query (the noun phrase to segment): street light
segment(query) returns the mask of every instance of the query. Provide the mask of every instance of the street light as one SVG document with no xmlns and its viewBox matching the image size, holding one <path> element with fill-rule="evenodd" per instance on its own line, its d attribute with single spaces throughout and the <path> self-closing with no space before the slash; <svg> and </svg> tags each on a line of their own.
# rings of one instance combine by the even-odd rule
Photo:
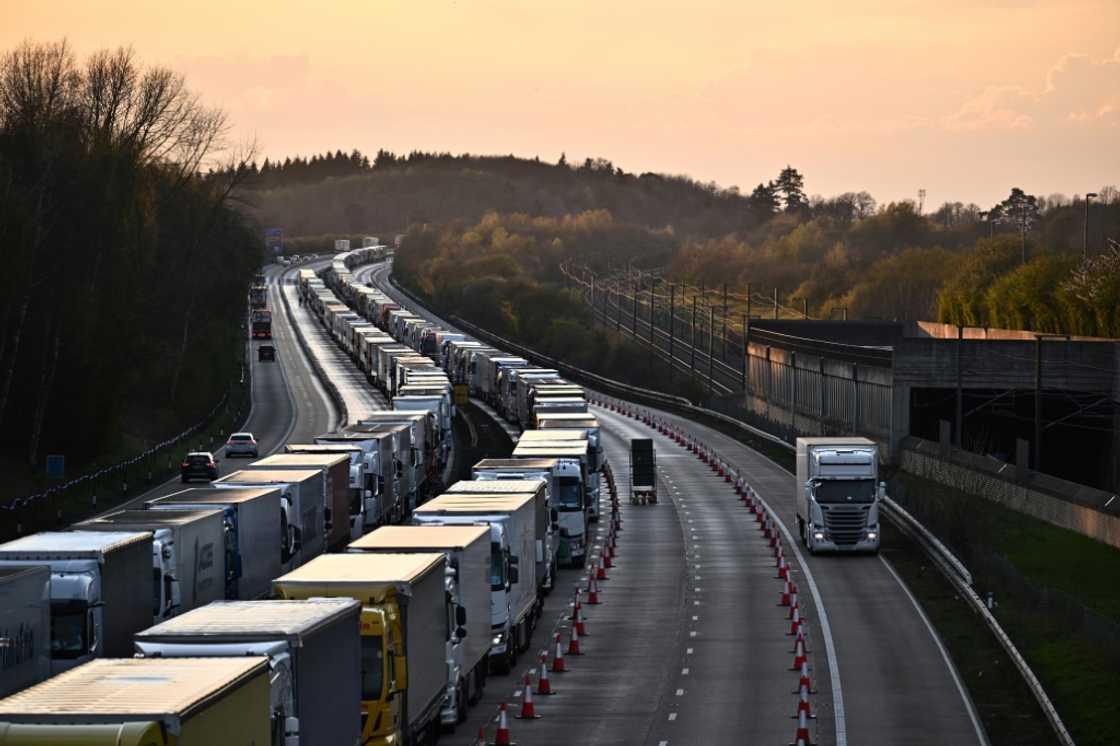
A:
<svg viewBox="0 0 1120 746">
<path fill-rule="evenodd" d="M 1090 192 L 1085 195 L 1085 212 L 1083 230 L 1083 258 L 1087 258 L 1088 244 L 1088 236 L 1089 228 L 1088 224 L 1089 218 L 1089 204 L 1091 199 L 1098 196 L 1098 194 Z"/>
</svg>

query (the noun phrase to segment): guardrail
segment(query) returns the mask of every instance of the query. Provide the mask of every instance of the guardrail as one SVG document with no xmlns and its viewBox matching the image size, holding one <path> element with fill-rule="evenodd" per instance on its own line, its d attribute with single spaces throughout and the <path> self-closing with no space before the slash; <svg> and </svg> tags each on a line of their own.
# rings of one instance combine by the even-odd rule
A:
<svg viewBox="0 0 1120 746">
<path fill-rule="evenodd" d="M 1060 742 L 1065 746 L 1076 746 L 1052 702 L 1034 673 L 1013 642 L 972 586 L 972 574 L 941 541 L 894 500 L 887 498 L 883 501 L 884 515 L 907 536 L 917 543 L 954 587 L 983 619 L 1030 689 Z M 793 452 L 796 445 L 728 416 L 693 404 L 684 398 L 629 385 L 567 364 L 512 341 L 491 333 L 457 316 L 451 316 L 452 321 L 483 340 L 540 364 L 555 368 L 574 380 L 592 381 L 596 387 L 614 395 L 635 399 L 701 420 L 714 420 L 788 452 Z M 425 303 L 408 290 L 393 283 L 396 288 L 422 307 Z"/>
</svg>

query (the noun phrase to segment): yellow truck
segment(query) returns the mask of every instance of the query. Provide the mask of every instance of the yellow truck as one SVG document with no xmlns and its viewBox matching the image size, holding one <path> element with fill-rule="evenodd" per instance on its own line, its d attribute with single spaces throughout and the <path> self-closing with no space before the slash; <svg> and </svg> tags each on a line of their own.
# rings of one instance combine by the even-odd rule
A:
<svg viewBox="0 0 1120 746">
<path fill-rule="evenodd" d="M 447 563 L 443 552 L 401 554 L 330 554 L 321 556 L 273 581 L 275 594 L 282 599 L 306 599 L 320 597 L 349 597 L 361 602 L 362 744 L 389 746 L 421 744 L 438 735 L 441 705 L 448 685 L 446 649 L 454 633 L 449 620 L 455 618 L 453 603 L 446 591 Z"/>
<path fill-rule="evenodd" d="M 217 746 L 267 746 L 270 742 L 270 698 L 268 658 L 255 656 L 213 659 L 96 659 L 0 701 L 0 746 Z"/>
</svg>

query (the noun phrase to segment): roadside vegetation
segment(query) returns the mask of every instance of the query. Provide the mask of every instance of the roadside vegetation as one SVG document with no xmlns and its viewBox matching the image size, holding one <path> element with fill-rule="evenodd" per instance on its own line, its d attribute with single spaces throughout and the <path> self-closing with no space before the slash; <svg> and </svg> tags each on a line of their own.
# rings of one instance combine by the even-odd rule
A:
<svg viewBox="0 0 1120 746">
<path fill-rule="evenodd" d="M 93 465 L 141 451 L 201 421 L 241 378 L 247 287 L 262 255 L 259 234 L 230 201 L 236 178 L 201 174 L 206 162 L 221 146 L 225 127 L 222 112 L 204 106 L 179 75 L 164 68 L 144 66 L 127 50 L 102 51 L 80 62 L 65 44 L 24 44 L 0 57 L 0 238 L 5 260 L 0 282 L 0 458 L 5 466 L 4 501 L 47 485 L 42 469 L 47 454 L 65 454 L 67 479 Z"/>
</svg>

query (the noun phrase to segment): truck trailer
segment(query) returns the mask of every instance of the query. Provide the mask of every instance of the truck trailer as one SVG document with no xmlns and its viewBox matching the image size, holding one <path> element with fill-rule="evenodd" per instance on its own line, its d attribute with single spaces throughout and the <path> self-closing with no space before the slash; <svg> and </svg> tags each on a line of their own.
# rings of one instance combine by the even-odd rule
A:
<svg viewBox="0 0 1120 746">
<path fill-rule="evenodd" d="M 225 573 L 225 599 L 253 599 L 263 597 L 270 591 L 272 579 L 281 573 L 281 537 L 282 519 L 280 490 L 272 488 L 220 489 L 214 488 L 198 488 L 185 490 L 147 502 L 144 506 L 149 510 L 194 510 L 210 508 L 221 510 L 224 530 Z"/>
<path fill-rule="evenodd" d="M 361 725 L 361 696 L 360 603 L 351 599 L 217 601 L 136 634 L 136 655 L 146 658 L 228 658 L 260 655 L 269 658 L 272 730 L 274 746 L 304 746 L 320 744 L 357 744 Z"/>
<path fill-rule="evenodd" d="M 0 698 L 43 681 L 50 676 L 51 633 L 50 624 L 50 568 L 42 565 L 0 567 Z"/>
<path fill-rule="evenodd" d="M 464 719 L 467 707 L 478 700 L 485 685 L 490 637 L 490 531 L 488 526 L 385 526 L 351 543 L 347 552 L 398 553 L 405 554 L 443 551 L 448 563 L 447 588 L 456 607 L 455 619 L 448 621 L 457 632 L 448 640 L 448 687 L 440 713 L 441 724 L 452 727 Z"/>
<path fill-rule="evenodd" d="M 280 530 L 285 542 L 282 548 L 282 563 L 287 570 L 323 553 L 325 549 L 324 532 L 325 479 L 321 470 L 268 470 L 260 469 L 234 472 L 210 483 L 214 489 L 274 488 L 280 490 L 282 509 L 281 517 L 284 524 Z"/>
<path fill-rule="evenodd" d="M 0 566 L 25 565 L 45 565 L 51 570 L 51 674 L 65 671 L 97 657 L 130 655 L 132 635 L 151 624 L 153 603 L 152 584 L 152 534 L 148 532 L 65 531 L 34 534 L 0 545 Z"/>
<path fill-rule="evenodd" d="M 255 656 L 220 660 L 186 659 L 160 660 L 127 658 L 96 660 L 0 701 L 0 744 L 7 746 L 43 746 L 47 744 L 77 744 L 100 746 L 261 746 L 269 743 L 269 688 L 267 659 Z"/>
<path fill-rule="evenodd" d="M 273 581 L 276 595 L 287 600 L 326 597 L 353 598 L 361 602 L 362 711 L 364 715 L 361 742 L 421 744 L 434 735 L 447 685 L 446 644 L 452 632 L 447 626 L 449 601 L 445 589 L 446 559 L 442 553 L 390 554 L 326 554 Z"/>
<path fill-rule="evenodd" d="M 349 511 L 350 507 L 349 455 L 331 454 L 304 454 L 284 453 L 271 455 L 256 461 L 245 467 L 245 471 L 272 470 L 280 471 L 317 469 L 322 471 L 324 484 L 324 520 L 327 548 L 333 550 L 343 548 L 350 539 Z"/>
<path fill-rule="evenodd" d="M 122 510 L 76 524 L 75 529 L 93 531 L 150 531 L 152 535 L 152 582 L 156 589 L 153 601 L 153 624 L 170 617 L 225 597 L 226 571 L 225 530 L 221 511 L 217 509 L 177 510 Z"/>
</svg>

